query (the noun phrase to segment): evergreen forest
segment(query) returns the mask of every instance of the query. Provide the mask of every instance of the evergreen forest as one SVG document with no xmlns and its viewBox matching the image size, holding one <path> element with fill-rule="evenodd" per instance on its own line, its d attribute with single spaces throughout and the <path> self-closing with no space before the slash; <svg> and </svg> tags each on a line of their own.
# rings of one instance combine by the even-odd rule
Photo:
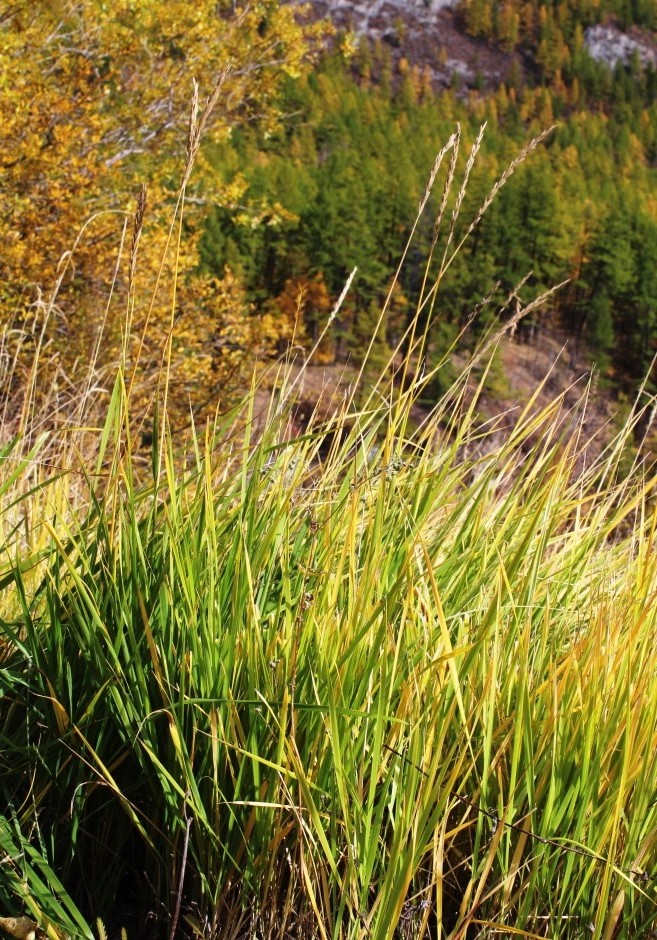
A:
<svg viewBox="0 0 657 940">
<path fill-rule="evenodd" d="M 443 285 L 430 347 L 437 359 L 478 306 L 485 308 L 473 323 L 472 343 L 518 286 L 525 303 L 550 286 L 567 281 L 534 326 L 563 330 L 585 362 L 593 360 L 612 388 L 631 393 L 645 376 L 657 346 L 657 72 L 634 61 L 611 70 L 591 59 L 581 48 L 582 15 L 571 9 L 565 26 L 555 30 L 568 68 L 539 65 L 526 77 L 493 90 L 433 90 L 424 70 L 403 60 L 394 67 L 386 45 L 361 46 L 348 58 L 339 50 L 325 56 L 317 70 L 283 87 L 284 125 L 273 135 L 242 127 L 209 156 L 225 184 L 241 179 L 248 201 L 246 207 L 218 206 L 210 212 L 200 246 L 201 266 L 219 277 L 226 268 L 238 275 L 256 311 L 274 305 L 289 312 L 300 301 L 307 335 L 311 340 L 354 266 L 359 267 L 352 291 L 322 350 L 326 361 L 362 354 L 396 266 L 400 249 L 411 230 L 433 158 L 458 123 L 466 143 L 462 164 L 485 123 L 482 147 L 459 220 L 464 233 L 488 193 L 529 138 L 556 124 L 552 134 L 505 186 L 464 245 Z M 414 244 L 414 256 L 403 272 L 378 342 L 392 348 L 416 306 L 433 234 L 427 219 Z M 535 21 L 554 24 L 555 10 L 542 5 Z M 490 42 L 507 42 L 499 24 L 491 25 Z M 539 50 L 549 32 L 548 25 L 535 31 Z M 482 28 L 468 13 L 467 23 L 479 32 Z M 646 8 L 640 21 L 650 22 Z"/>
</svg>

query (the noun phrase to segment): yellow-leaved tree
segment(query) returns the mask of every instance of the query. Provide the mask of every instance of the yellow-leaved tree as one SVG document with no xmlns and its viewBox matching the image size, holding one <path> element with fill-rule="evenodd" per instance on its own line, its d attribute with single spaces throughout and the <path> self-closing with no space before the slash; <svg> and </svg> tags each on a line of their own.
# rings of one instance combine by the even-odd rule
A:
<svg viewBox="0 0 657 940">
<path fill-rule="evenodd" d="M 238 174 L 228 190 L 217 185 L 199 141 L 224 139 L 236 125 L 256 120 L 275 126 L 279 119 L 275 96 L 282 78 L 302 72 L 321 27 L 301 27 L 291 8 L 270 0 L 194 0 L 39 0 L 14 0 L 0 14 L 0 273 L 0 328 L 3 334 L 0 389 L 7 405 L 10 400 L 36 403 L 47 384 L 48 416 L 80 400 L 79 379 L 93 363 L 95 377 L 85 388 L 106 387 L 121 353 L 139 372 L 143 390 L 164 358 L 170 361 L 171 396 L 181 415 L 219 403 L 259 344 L 274 347 L 278 338 L 255 327 L 240 285 L 229 271 L 223 281 L 197 275 L 196 249 L 205 213 L 218 201 L 230 206 L 243 197 L 244 184 Z M 35 350 L 41 359 L 40 389 L 31 371 Z M 196 84 L 199 92 L 191 127 L 190 110 Z"/>
</svg>

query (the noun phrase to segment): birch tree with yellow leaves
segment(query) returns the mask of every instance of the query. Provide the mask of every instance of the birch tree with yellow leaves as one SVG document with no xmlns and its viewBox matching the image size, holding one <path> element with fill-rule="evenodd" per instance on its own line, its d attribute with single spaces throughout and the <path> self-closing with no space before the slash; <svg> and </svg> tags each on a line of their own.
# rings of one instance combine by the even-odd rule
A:
<svg viewBox="0 0 657 940">
<path fill-rule="evenodd" d="M 225 140 L 236 125 L 257 121 L 273 129 L 280 118 L 275 99 L 281 79 L 304 71 L 312 42 L 322 28 L 301 27 L 291 8 L 261 0 L 244 5 L 227 0 L 177 0 L 164 4 L 155 0 L 42 0 L 16 0 L 0 14 L 0 326 L 4 332 L 2 386 L 5 399 L 27 381 L 30 358 L 38 351 L 52 409 L 52 394 L 61 408 L 79 393 L 78 380 L 92 365 L 100 378 L 113 371 L 122 350 L 129 364 L 139 355 L 144 379 L 160 364 L 169 343 L 171 387 L 183 411 L 217 403 L 258 347 L 261 355 L 280 340 L 286 324 L 268 321 L 266 331 L 255 325 L 237 278 L 228 272 L 223 280 L 197 275 L 197 242 L 206 212 L 215 204 L 233 205 L 243 197 L 245 185 L 239 173 L 229 186 L 219 185 L 199 145 L 190 153 L 190 104 L 196 82 L 204 140 Z"/>
</svg>

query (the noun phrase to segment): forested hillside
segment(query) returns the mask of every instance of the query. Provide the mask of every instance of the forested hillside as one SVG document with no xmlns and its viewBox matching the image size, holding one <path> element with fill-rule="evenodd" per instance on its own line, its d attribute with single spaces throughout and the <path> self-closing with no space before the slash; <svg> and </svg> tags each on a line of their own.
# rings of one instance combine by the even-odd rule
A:
<svg viewBox="0 0 657 940">
<path fill-rule="evenodd" d="M 57 27 L 60 14 L 19 4 L 2 22 L 4 74 L 20 74 L 19 85 L 0 88 L 2 151 L 3 316 L 16 362 L 25 353 L 25 334 L 47 336 L 55 370 L 71 377 L 93 354 L 110 367 L 122 345 L 123 296 L 134 292 L 137 342 L 128 357 L 145 348 L 154 363 L 165 336 L 173 335 L 172 357 L 182 413 L 231 400 L 256 352 L 263 361 L 293 344 L 311 347 L 354 266 L 359 268 L 351 290 L 314 358 L 319 362 L 356 360 L 368 344 L 437 152 L 459 125 L 462 139 L 459 174 L 485 123 L 481 149 L 452 238 L 456 245 L 496 182 L 527 141 L 555 123 L 555 129 L 498 193 L 442 280 L 427 352 L 429 363 L 440 358 L 476 308 L 466 342 L 473 343 L 494 318 L 509 316 L 518 297 L 524 302 L 555 283 L 569 282 L 529 327 L 565 329 L 574 359 L 595 363 L 611 388 L 632 394 L 657 349 L 657 82 L 654 4 L 650 0 L 552 3 L 470 0 L 458 4 L 386 3 L 369 7 L 345 1 L 332 7 L 313 3 L 296 25 L 297 6 L 263 3 L 242 12 L 230 3 L 221 4 L 221 29 L 208 30 L 213 6 L 170 5 L 166 17 L 144 4 L 138 17 L 120 5 L 92 20 L 71 10 Z M 176 297 L 142 305 L 158 281 L 161 250 L 167 243 L 167 219 L 178 185 L 176 160 L 183 156 L 192 71 L 200 76 L 202 95 L 211 93 L 218 68 L 231 64 L 218 93 L 219 117 L 208 123 L 194 174 L 185 183 L 186 204 Z M 381 360 L 395 344 L 415 309 L 433 236 L 431 217 L 425 213 L 375 343 Z M 140 251 L 145 258 L 141 283 L 113 264 L 141 183 L 149 193 Z M 316 17 L 332 11 L 339 29 L 330 37 Z M 119 303 L 106 309 L 108 284 Z M 43 304 L 55 285 L 57 303 Z M 214 53 L 213 30 L 223 51 Z"/>
<path fill-rule="evenodd" d="M 468 32 L 498 41 L 507 48 L 527 48 L 535 57 L 535 61 L 543 76 L 552 77 L 562 70 L 567 81 L 577 77 L 581 78 L 590 72 L 590 66 L 582 52 L 584 44 L 584 30 L 593 25 L 611 21 L 625 30 L 639 26 L 653 31 L 657 25 L 657 11 L 653 0 L 597 0 L 590 2 L 583 0 L 562 0 L 558 3 L 535 0 L 506 0 L 502 3 L 491 0 L 462 0 L 461 7 Z"/>
<path fill-rule="evenodd" d="M 609 22 L 617 29 L 639 24 L 648 30 L 654 19 L 654 4 L 559 4 L 473 2 L 462 5 L 463 28 L 505 48 L 522 50 L 522 67 L 511 68 L 511 80 L 492 90 L 464 86 L 456 72 L 450 89 L 437 89 L 426 63 L 413 63 L 384 43 L 346 33 L 319 70 L 285 86 L 285 127 L 273 137 L 242 129 L 211 156 L 224 180 L 246 179 L 250 209 L 222 207 L 212 213 L 200 248 L 204 266 L 218 273 L 224 264 L 239 273 L 256 307 L 293 308 L 302 287 L 306 329 L 312 336 L 318 316 L 327 311 L 354 264 L 360 268 L 355 288 L 325 351 L 327 358 L 359 353 L 412 224 L 433 156 L 458 123 L 470 143 L 486 122 L 481 158 L 468 187 L 462 225 L 465 229 L 492 186 L 528 138 L 556 122 L 555 132 L 507 184 L 459 255 L 440 292 L 440 316 L 433 335 L 435 355 L 476 306 L 496 288 L 479 323 L 480 327 L 523 278 L 523 299 L 567 278 L 569 282 L 542 317 L 544 325 L 561 325 L 572 338 L 575 351 L 592 357 L 612 384 L 630 391 L 644 374 L 656 349 L 653 338 L 657 321 L 657 70 L 636 54 L 612 68 L 590 54 L 583 36 L 591 24 Z M 427 221 L 404 273 L 380 343 L 393 343 L 418 296 L 422 266 L 433 234 Z"/>
</svg>

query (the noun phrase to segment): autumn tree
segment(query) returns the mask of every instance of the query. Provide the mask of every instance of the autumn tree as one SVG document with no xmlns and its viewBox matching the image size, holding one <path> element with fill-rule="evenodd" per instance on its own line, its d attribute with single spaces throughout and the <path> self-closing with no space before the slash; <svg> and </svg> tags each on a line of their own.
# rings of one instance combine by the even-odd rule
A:
<svg viewBox="0 0 657 940">
<path fill-rule="evenodd" d="M 218 185 L 202 146 L 195 155 L 190 152 L 189 123 L 194 79 L 201 89 L 197 123 L 209 97 L 215 94 L 216 106 L 201 119 L 206 140 L 228 140 L 234 128 L 257 119 L 272 130 L 279 119 L 276 97 L 282 76 L 298 76 L 305 67 L 311 30 L 300 27 L 291 8 L 268 0 L 239 4 L 222 0 L 171 0 L 116 0 L 111 4 L 90 0 L 77 2 L 16 0 L 0 16 L 0 202 L 0 326 L 36 335 L 42 330 L 53 362 L 69 382 L 96 351 L 99 366 L 113 366 L 122 340 L 129 292 L 133 310 L 127 356 L 146 353 L 144 361 L 159 362 L 168 338 L 175 337 L 176 359 L 188 366 L 180 379 L 189 403 L 195 403 L 194 383 L 207 392 L 208 382 L 220 389 L 224 377 L 223 358 L 214 355 L 217 322 L 233 321 L 234 346 L 248 352 L 249 318 L 243 303 L 226 310 L 239 291 L 232 278 L 228 288 L 219 288 L 216 278 L 196 277 L 197 243 L 208 208 L 215 203 L 232 204 L 244 194 L 238 177 L 229 188 Z M 133 231 L 132 215 L 141 184 L 147 186 L 138 227 Z M 181 190 L 188 196 L 172 239 L 169 229 Z M 136 250 L 140 234 L 137 267 L 127 257 Z M 197 160 L 193 176 L 188 173 L 191 156 Z M 172 271 L 179 272 L 174 295 Z"/>
</svg>

